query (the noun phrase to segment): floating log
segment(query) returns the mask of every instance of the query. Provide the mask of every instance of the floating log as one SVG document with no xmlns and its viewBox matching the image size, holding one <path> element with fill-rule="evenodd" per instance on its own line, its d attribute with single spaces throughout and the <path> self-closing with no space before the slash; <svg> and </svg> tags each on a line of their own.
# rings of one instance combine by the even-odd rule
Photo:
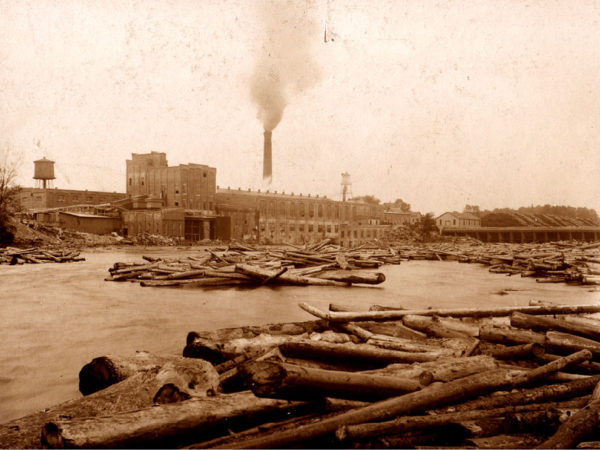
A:
<svg viewBox="0 0 600 450">
<path fill-rule="evenodd" d="M 227 429 L 236 426 L 248 426 L 277 414 L 283 416 L 306 408 L 306 403 L 257 398 L 251 392 L 242 392 L 201 399 L 194 399 L 101 417 L 54 420 L 45 424 L 42 430 L 41 444 L 50 448 L 106 448 L 153 447 L 172 448 L 194 442 L 199 436 L 212 437 L 227 434 Z"/>
<path fill-rule="evenodd" d="M 316 276 L 319 278 L 353 284 L 369 284 L 374 285 L 381 284 L 386 279 L 384 274 L 380 272 L 360 272 L 354 271 L 349 273 L 329 272 Z"/>
<path fill-rule="evenodd" d="M 570 352 L 585 349 L 589 350 L 596 357 L 600 357 L 600 342 L 566 333 L 550 331 L 546 333 L 546 345 L 561 352 Z"/>
<path fill-rule="evenodd" d="M 556 314 L 574 314 L 593 313 L 600 312 L 600 305 L 558 305 L 554 306 L 525 306 L 488 308 L 440 309 L 404 310 L 377 311 L 359 312 L 352 313 L 348 312 L 331 312 L 323 313 L 329 321 L 355 321 L 372 320 L 376 321 L 401 319 L 406 316 L 410 315 L 464 317 L 492 317 L 507 316 L 515 312 L 521 312 L 538 315 L 539 314 L 547 315 Z M 306 311 L 312 313 L 317 308 L 311 307 L 304 302 L 298 305 Z"/>
<path fill-rule="evenodd" d="M 416 391 L 424 387 L 419 381 L 412 379 L 368 374 L 352 373 L 303 367 L 274 361 L 257 361 L 243 364 L 240 368 L 240 372 L 245 384 L 259 397 L 265 397 L 291 399 L 311 399 L 329 397 L 348 399 L 372 401 L 399 395 L 403 393 Z"/>
<path fill-rule="evenodd" d="M 298 276 L 287 273 L 283 273 L 277 278 L 276 283 L 281 283 L 299 285 L 339 286 L 345 286 L 345 283 L 317 278 L 306 277 Z M 243 274 L 256 279 L 260 282 L 273 277 L 277 275 L 277 272 L 260 268 L 246 264 L 237 264 L 235 270 L 239 273 Z"/>
</svg>

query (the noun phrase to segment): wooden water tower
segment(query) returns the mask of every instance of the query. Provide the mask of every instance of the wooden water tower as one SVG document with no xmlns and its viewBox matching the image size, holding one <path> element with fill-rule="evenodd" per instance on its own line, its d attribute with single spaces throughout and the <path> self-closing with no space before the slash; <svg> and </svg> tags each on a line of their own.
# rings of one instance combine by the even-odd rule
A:
<svg viewBox="0 0 600 450">
<path fill-rule="evenodd" d="M 50 187 L 48 182 L 55 179 L 54 172 L 54 161 L 49 160 L 44 157 L 42 159 L 34 161 L 34 180 L 41 180 L 42 187 L 45 189 L 48 187 Z M 38 181 L 38 185 L 40 184 Z"/>
<path fill-rule="evenodd" d="M 342 188 L 342 201 L 345 202 L 348 198 L 352 198 L 352 184 L 349 172 L 345 172 L 341 174 L 342 178 L 341 184 Z"/>
</svg>

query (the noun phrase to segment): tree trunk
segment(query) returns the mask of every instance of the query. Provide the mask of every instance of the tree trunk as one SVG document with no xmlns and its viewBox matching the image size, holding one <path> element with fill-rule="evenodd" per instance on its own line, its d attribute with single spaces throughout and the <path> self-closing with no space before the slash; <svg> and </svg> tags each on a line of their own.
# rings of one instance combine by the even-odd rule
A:
<svg viewBox="0 0 600 450">
<path fill-rule="evenodd" d="M 227 429 L 239 425 L 246 427 L 275 414 L 285 415 L 304 407 L 305 403 L 256 398 L 252 393 L 246 391 L 202 399 L 192 399 L 177 403 L 156 406 L 109 416 L 89 418 L 79 418 L 70 420 L 58 419 L 46 423 L 42 430 L 42 445 L 52 448 L 104 448 L 153 447 L 172 448 L 190 443 L 198 439 L 199 434 L 209 437 L 227 434 Z"/>
<path fill-rule="evenodd" d="M 403 393 L 416 391 L 424 387 L 419 381 L 413 379 L 318 369 L 298 366 L 279 362 L 267 361 L 245 363 L 240 368 L 240 372 L 245 385 L 249 387 L 257 396 L 294 400 L 305 399 L 317 399 L 329 396 L 337 398 L 372 401 L 399 395 Z"/>
</svg>

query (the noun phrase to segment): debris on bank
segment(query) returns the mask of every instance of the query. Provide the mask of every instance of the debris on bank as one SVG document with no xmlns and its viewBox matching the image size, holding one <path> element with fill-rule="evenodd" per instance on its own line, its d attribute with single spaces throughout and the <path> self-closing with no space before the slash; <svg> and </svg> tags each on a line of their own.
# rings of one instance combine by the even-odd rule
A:
<svg viewBox="0 0 600 450">
<path fill-rule="evenodd" d="M 529 306 L 468 309 L 429 309 L 409 310 L 398 307 L 373 307 L 368 311 L 351 311 L 339 305 L 330 305 L 328 312 L 303 303 L 299 306 L 317 320 L 189 333 L 182 357 L 154 355 L 142 352 L 131 357 L 99 356 L 80 370 L 79 385 L 82 397 L 0 426 L 0 445 L 13 448 L 92 448 L 173 447 L 202 448 L 417 448 L 422 446 L 472 448 L 597 448 L 600 417 L 600 321 L 592 314 L 600 312 L 599 305 L 557 305 L 533 301 Z"/>
<path fill-rule="evenodd" d="M 292 285 L 346 286 L 354 284 L 379 284 L 386 280 L 384 274 L 377 272 L 369 272 L 361 269 L 375 269 L 384 264 L 400 264 L 401 259 L 393 249 L 363 249 L 345 250 L 331 244 L 327 240 L 310 248 L 273 248 L 259 249 L 239 243 L 235 243 L 224 249 L 209 249 L 197 255 L 178 259 L 155 258 L 150 256 L 144 256 L 144 262 L 134 263 L 117 262 L 109 269 L 110 275 L 105 281 L 137 281 L 142 285 L 155 287 L 174 286 L 200 287 L 278 284 Z"/>
<path fill-rule="evenodd" d="M 62 250 L 39 248 L 35 247 L 24 249 L 9 247 L 4 248 L 0 248 L 0 264 L 16 265 L 27 264 L 56 263 L 76 262 L 85 261 L 85 258 L 80 256 L 80 252 L 66 249 Z"/>
</svg>

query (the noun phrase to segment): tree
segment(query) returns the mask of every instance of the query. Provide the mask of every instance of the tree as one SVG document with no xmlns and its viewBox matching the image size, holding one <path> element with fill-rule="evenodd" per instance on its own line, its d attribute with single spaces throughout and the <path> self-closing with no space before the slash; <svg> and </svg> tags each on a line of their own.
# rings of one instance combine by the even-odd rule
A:
<svg viewBox="0 0 600 450">
<path fill-rule="evenodd" d="M 18 194 L 20 190 L 20 186 L 16 185 L 15 181 L 16 177 L 16 164 L 9 161 L 7 151 L 0 163 L 0 243 L 5 245 L 13 243 L 14 237 L 14 233 L 15 229 L 12 223 L 12 219 L 14 215 L 19 209 L 19 201 Z"/>
<path fill-rule="evenodd" d="M 437 228 L 434 217 L 433 218 L 433 213 L 427 213 L 422 215 L 418 223 L 418 231 L 421 236 L 422 240 L 427 240 L 431 237 L 431 233 L 437 232 Z"/>
<path fill-rule="evenodd" d="M 481 212 L 480 207 L 477 205 L 472 205 L 466 204 L 463 211 L 465 213 L 470 213 L 477 216 L 480 216 Z"/>
<path fill-rule="evenodd" d="M 371 195 L 363 195 L 365 196 L 354 197 L 351 201 L 361 202 L 373 205 L 379 205 L 381 201 L 377 198 Z"/>
<path fill-rule="evenodd" d="M 411 205 L 405 202 L 401 199 L 396 199 L 392 205 L 392 207 L 396 208 L 400 208 L 401 211 L 406 212 L 410 212 L 411 210 Z"/>
</svg>

